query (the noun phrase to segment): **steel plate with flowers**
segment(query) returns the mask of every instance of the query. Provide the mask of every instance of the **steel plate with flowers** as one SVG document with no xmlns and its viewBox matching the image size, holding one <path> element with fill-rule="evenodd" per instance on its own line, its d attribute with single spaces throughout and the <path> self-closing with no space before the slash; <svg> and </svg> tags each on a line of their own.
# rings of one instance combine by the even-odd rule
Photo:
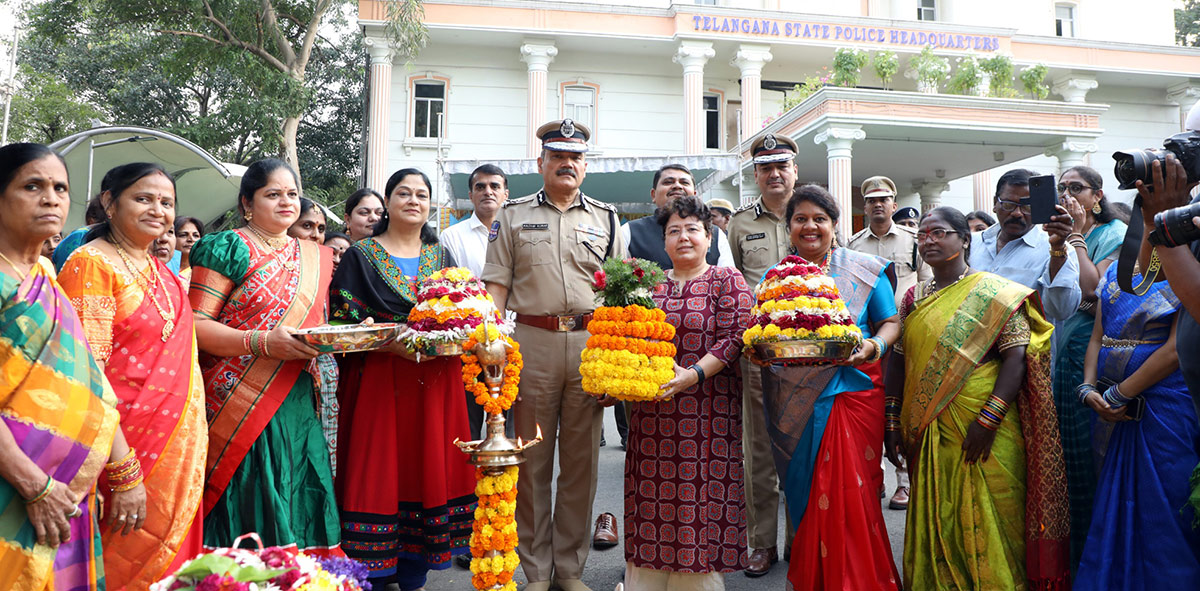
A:
<svg viewBox="0 0 1200 591">
<path fill-rule="evenodd" d="M 374 324 L 339 325 L 325 325 L 296 331 L 294 335 L 322 353 L 346 353 L 375 350 L 386 346 L 396 339 L 403 329 L 403 325 L 392 323 L 376 323 Z"/>
<path fill-rule="evenodd" d="M 824 362 L 828 363 L 849 358 L 857 348 L 858 343 L 847 341 L 813 340 L 784 340 L 752 344 L 756 358 L 767 363 L 781 363 L 785 364 L 800 363 L 816 364 Z"/>
</svg>

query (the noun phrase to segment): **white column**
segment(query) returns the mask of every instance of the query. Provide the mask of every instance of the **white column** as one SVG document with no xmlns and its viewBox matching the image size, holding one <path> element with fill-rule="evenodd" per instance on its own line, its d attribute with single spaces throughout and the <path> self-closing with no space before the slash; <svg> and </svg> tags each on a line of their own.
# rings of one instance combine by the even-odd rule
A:
<svg viewBox="0 0 1200 591">
<path fill-rule="evenodd" d="M 866 135 L 859 125 L 827 126 L 813 137 L 817 145 L 824 144 L 827 149 L 828 177 L 828 188 L 839 209 L 838 229 L 842 240 L 848 240 L 852 234 L 852 193 L 853 189 L 852 168 L 852 146 L 854 142 L 864 140 Z"/>
<path fill-rule="evenodd" d="M 370 60 L 369 85 L 368 142 L 366 157 L 366 186 L 382 192 L 388 173 L 388 132 L 391 124 L 390 117 L 390 103 L 394 50 L 387 40 L 368 36 L 364 41 L 368 49 Z"/>
<path fill-rule="evenodd" d="M 738 141 L 743 141 L 753 136 L 763 128 L 763 122 L 761 112 L 761 88 L 762 70 L 765 64 L 771 61 L 773 57 L 770 51 L 770 47 L 765 45 L 741 44 L 731 64 L 740 69 L 741 83 L 742 113 L 741 136 Z"/>
<path fill-rule="evenodd" d="M 1093 76 L 1070 74 L 1056 79 L 1052 85 L 1051 89 L 1053 93 L 1062 96 L 1064 101 L 1070 103 L 1082 103 L 1086 102 L 1086 96 L 1088 92 L 1097 88 L 1099 84 Z"/>
<path fill-rule="evenodd" d="M 703 73 L 706 62 L 715 55 L 711 42 L 683 41 L 672 59 L 683 67 L 685 130 L 685 143 L 684 150 L 686 154 L 698 154 L 704 151 L 706 129 L 703 108 Z"/>
<path fill-rule="evenodd" d="M 994 188 L 991 170 L 972 174 L 973 188 L 973 200 L 974 210 L 987 212 L 992 209 L 994 198 Z"/>
<path fill-rule="evenodd" d="M 949 189 L 949 184 L 941 180 L 931 180 L 919 179 L 913 182 L 913 190 L 920 195 L 922 214 L 941 205 L 940 195 Z"/>
<path fill-rule="evenodd" d="M 1078 139 L 1066 138 L 1063 142 L 1046 147 L 1045 156 L 1052 156 L 1057 158 L 1059 162 L 1058 174 L 1074 166 L 1087 165 L 1086 159 L 1089 154 L 1098 151 L 1098 145 L 1088 139 Z"/>
<path fill-rule="evenodd" d="M 547 93 L 547 78 L 548 66 L 559 52 L 551 41 L 535 40 L 526 40 L 520 48 L 521 60 L 527 63 L 527 128 L 526 132 L 527 142 L 527 156 L 531 158 L 539 156 L 542 144 L 534 135 L 537 128 L 548 121 L 546 101 Z"/>
<path fill-rule="evenodd" d="M 1180 109 L 1180 131 L 1184 130 L 1184 123 L 1189 112 L 1200 99 L 1200 83 L 1189 81 L 1170 86 L 1167 90 L 1167 102 L 1179 105 Z"/>
</svg>

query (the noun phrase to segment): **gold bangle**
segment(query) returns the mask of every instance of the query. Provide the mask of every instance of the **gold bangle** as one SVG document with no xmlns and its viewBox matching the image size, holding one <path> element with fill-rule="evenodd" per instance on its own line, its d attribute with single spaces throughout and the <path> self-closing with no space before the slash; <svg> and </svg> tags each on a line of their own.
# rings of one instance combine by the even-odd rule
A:
<svg viewBox="0 0 1200 591">
<path fill-rule="evenodd" d="M 1050 249 L 1050 257 L 1063 258 L 1067 257 L 1067 252 L 1065 248 L 1064 249 L 1058 250 Z"/>
</svg>

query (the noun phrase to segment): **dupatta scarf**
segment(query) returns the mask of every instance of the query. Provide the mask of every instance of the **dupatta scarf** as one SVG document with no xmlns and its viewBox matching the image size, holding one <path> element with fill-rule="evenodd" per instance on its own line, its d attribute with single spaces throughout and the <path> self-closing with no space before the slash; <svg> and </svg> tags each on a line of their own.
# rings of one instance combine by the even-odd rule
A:
<svg viewBox="0 0 1200 591">
<path fill-rule="evenodd" d="M 194 266 L 190 295 L 195 314 L 239 330 L 270 330 L 279 325 L 301 328 L 317 326 L 324 322 L 328 283 L 332 268 L 332 252 L 309 241 L 299 241 L 299 264 L 289 270 L 273 253 L 258 249 L 244 232 L 238 229 L 235 233 L 249 247 L 250 263 L 243 277 L 232 279 L 210 269 Z M 312 363 L 308 361 L 287 361 L 250 355 L 218 358 L 203 354 L 201 364 L 206 389 L 209 424 L 209 447 L 206 462 L 206 482 L 203 500 L 206 515 L 216 504 L 244 458 L 300 377 Z"/>
<path fill-rule="evenodd" d="M 1030 343 L 1026 349 L 1027 372 L 1017 403 L 1021 429 L 1026 447 L 1026 487 L 1025 510 L 1026 576 L 1034 589 L 1064 589 L 1068 587 L 1069 514 L 1063 455 L 1049 378 L 1050 339 L 1053 329 L 1042 315 L 1036 292 L 990 273 L 980 271 L 924 299 L 905 320 L 905 325 L 921 328 L 903 333 L 906 373 L 900 430 L 910 454 L 910 469 L 914 476 L 923 468 L 914 461 L 925 432 L 962 389 L 971 375 L 983 364 L 1009 319 L 1019 310 L 1024 310 L 1031 327 Z"/>
<path fill-rule="evenodd" d="M 21 283 L 0 274 L 0 416 L 21 450 L 46 473 L 67 484 L 73 495 L 86 495 L 80 506 L 84 514 L 71 520 L 71 541 L 56 548 L 37 544 L 35 531 L 27 515 L 23 498 L 8 482 L 0 478 L 0 584 L 0 588 L 40 590 L 49 586 L 95 589 L 103 585 L 99 540 L 95 525 L 95 483 L 109 456 L 119 417 L 114 394 L 90 352 L 80 322 L 66 295 L 37 265 Z"/>
</svg>

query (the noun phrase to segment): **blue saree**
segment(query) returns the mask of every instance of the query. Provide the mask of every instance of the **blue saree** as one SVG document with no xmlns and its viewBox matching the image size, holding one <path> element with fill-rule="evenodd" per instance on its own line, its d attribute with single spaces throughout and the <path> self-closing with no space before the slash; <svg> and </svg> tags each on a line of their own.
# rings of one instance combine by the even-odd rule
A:
<svg viewBox="0 0 1200 591">
<path fill-rule="evenodd" d="M 1096 491 L 1095 507 L 1074 586 L 1075 590 L 1152 590 L 1173 589 L 1187 581 L 1200 581 L 1200 533 L 1192 529 L 1193 509 L 1185 507 L 1190 492 L 1188 477 L 1200 458 L 1200 427 L 1182 373 L 1178 370 L 1142 393 L 1146 408 L 1142 421 L 1124 421 L 1113 426 Z M 1101 348 L 1099 359 L 1100 377 L 1119 382 L 1132 374 L 1166 341 L 1181 304 L 1166 282 L 1158 282 L 1141 298 L 1121 291 L 1117 285 L 1115 264 L 1109 268 L 1099 288 L 1101 318 L 1108 345 Z M 1136 344 L 1111 340 L 1144 341 Z"/>
</svg>

